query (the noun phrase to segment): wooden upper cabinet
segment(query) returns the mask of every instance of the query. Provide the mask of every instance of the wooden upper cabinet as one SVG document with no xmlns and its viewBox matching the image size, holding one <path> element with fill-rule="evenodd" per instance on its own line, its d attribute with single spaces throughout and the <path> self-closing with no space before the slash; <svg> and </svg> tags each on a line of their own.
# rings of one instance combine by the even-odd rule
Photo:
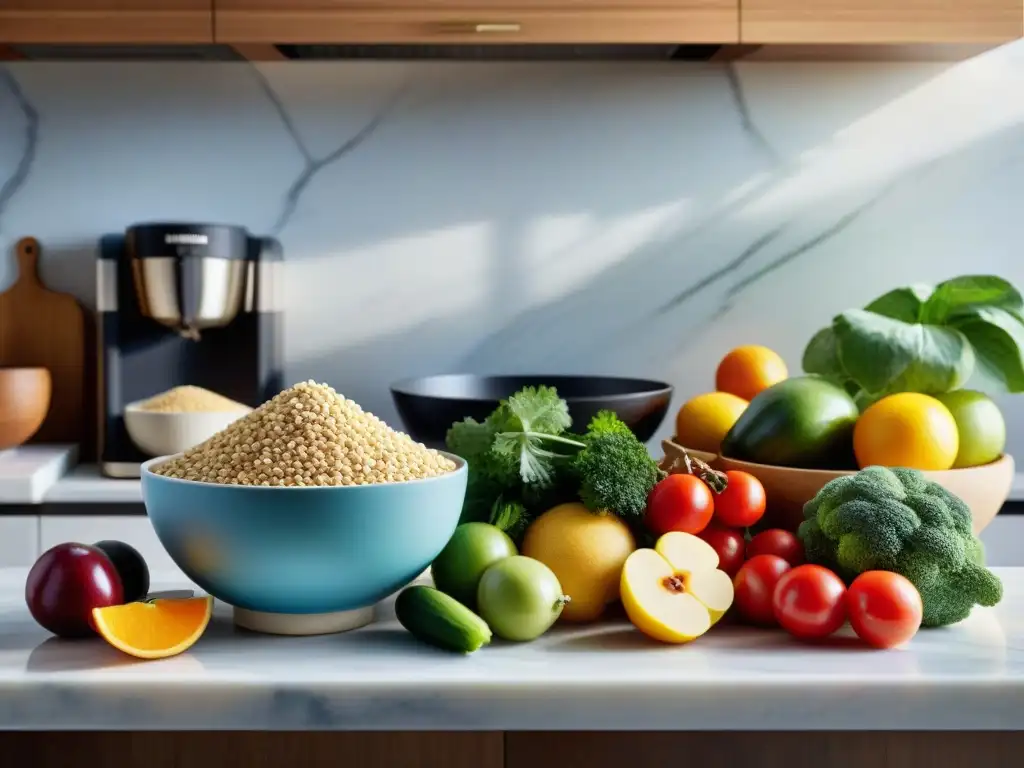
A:
<svg viewBox="0 0 1024 768">
<path fill-rule="evenodd" d="M 0 43 L 41 43 L 86 44 L 117 43 L 160 44 L 209 43 L 213 41 L 212 0 L 0 0 Z"/>
<path fill-rule="evenodd" d="M 390 43 L 394 44 L 577 43 L 737 43 L 739 31 L 739 0 L 287 0 L 285 0 L 215 0 L 215 26 L 218 43 Z"/>
<path fill-rule="evenodd" d="M 999 43 L 1024 36 L 1024 2 L 1020 0 L 741 0 L 741 42 L 754 44 L 765 43 L 858 43 L 875 44 L 900 43 Z"/>
</svg>

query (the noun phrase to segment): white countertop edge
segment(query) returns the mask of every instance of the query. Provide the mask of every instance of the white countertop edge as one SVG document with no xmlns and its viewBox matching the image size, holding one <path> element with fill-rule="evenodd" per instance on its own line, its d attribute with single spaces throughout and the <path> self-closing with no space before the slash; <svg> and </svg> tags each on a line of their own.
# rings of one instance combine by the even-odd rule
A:
<svg viewBox="0 0 1024 768">
<path fill-rule="evenodd" d="M 55 640 L 31 624 L 15 592 L 24 579 L 24 569 L 0 569 L 0 615 L 9 621 L 0 654 L 0 730 L 438 730 L 797 731 L 1024 730 L 1023 683 L 1018 662 L 1022 569 L 996 569 L 1010 588 L 1005 606 L 978 610 L 962 627 L 930 631 L 905 650 L 877 653 L 866 649 L 814 658 L 790 665 L 797 647 L 776 633 L 766 631 L 763 645 L 749 628 L 708 637 L 683 651 L 648 644 L 631 630 L 622 635 L 617 624 L 559 628 L 532 644 L 496 645 L 464 659 L 425 648 L 396 628 L 389 600 L 382 606 L 378 624 L 350 635 L 295 639 L 252 636 L 234 641 L 228 607 L 218 601 L 209 637 L 187 655 L 158 662 L 136 662 L 108 654 L 102 645 Z M 174 572 L 154 572 L 154 590 L 180 589 L 189 583 Z"/>
<path fill-rule="evenodd" d="M 935 692 L 922 687 L 915 696 L 906 686 L 812 686 L 800 683 L 764 690 L 764 696 L 752 697 L 750 687 L 728 690 L 714 684 L 662 689 L 637 684 L 572 686 L 559 689 L 510 686 L 496 696 L 493 688 L 470 690 L 460 686 L 397 685 L 391 690 L 380 683 L 319 691 L 309 686 L 276 686 L 271 689 L 254 684 L 222 685 L 211 691 L 168 685 L 159 697 L 137 695 L 147 685 L 139 683 L 101 688 L 87 684 L 0 684 L 0 730 L 389 730 L 726 731 L 1021 730 L 1024 726 L 1019 689 L 1013 686 L 967 684 L 956 688 L 956 704 L 943 711 L 935 711 Z"/>
<path fill-rule="evenodd" d="M 117 479 L 104 477 L 100 472 L 99 466 L 94 464 L 84 464 L 75 467 L 63 477 L 56 481 L 43 495 L 43 502 L 64 504 L 85 503 L 142 503 L 141 481 L 137 479 Z"/>
</svg>

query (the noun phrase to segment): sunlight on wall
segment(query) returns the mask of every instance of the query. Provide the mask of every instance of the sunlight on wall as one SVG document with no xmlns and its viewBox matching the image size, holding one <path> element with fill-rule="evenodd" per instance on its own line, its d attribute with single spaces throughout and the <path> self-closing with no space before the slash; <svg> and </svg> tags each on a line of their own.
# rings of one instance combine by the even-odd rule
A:
<svg viewBox="0 0 1024 768">
<path fill-rule="evenodd" d="M 836 133 L 827 143 L 807 149 L 798 158 L 796 171 L 768 195 L 746 209 L 745 216 L 760 217 L 820 200 L 822 196 L 835 195 L 877 185 L 896 176 L 1024 122 L 1024 69 L 1013 46 L 953 66 L 918 87 L 870 113 Z M 1007 82 L 1017 82 L 1019 87 L 1007 89 Z"/>
<path fill-rule="evenodd" d="M 591 214 L 543 217 L 533 221 L 524 236 L 523 253 L 516 266 L 528 291 L 530 302 L 553 300 L 568 293 L 613 265 L 625 260 L 638 248 L 687 226 L 693 206 L 692 201 L 685 200 L 628 213 L 601 221 Z"/>
<path fill-rule="evenodd" d="M 361 249 L 343 252 L 323 252 L 316 255 L 290 254 L 286 263 L 289 357 L 313 356 L 324 351 L 415 328 L 425 320 L 484 310 L 489 289 L 489 263 L 493 249 L 492 228 L 488 223 L 478 222 L 392 239 Z M 343 273 L 337 270 L 338 263 L 346 265 Z"/>
</svg>

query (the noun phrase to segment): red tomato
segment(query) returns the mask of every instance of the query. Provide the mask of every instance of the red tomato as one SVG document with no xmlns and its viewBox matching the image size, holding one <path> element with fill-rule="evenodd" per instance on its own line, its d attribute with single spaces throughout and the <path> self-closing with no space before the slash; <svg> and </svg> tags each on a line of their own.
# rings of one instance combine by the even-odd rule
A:
<svg viewBox="0 0 1024 768">
<path fill-rule="evenodd" d="M 902 575 L 885 571 L 869 571 L 861 574 L 853 581 L 846 593 L 846 606 L 851 625 L 858 637 L 874 647 L 889 648 L 904 644 L 915 635 L 921 624 L 923 613 L 922 600 L 916 587 Z"/>
<path fill-rule="evenodd" d="M 748 559 L 763 554 L 771 554 L 781 557 L 795 567 L 804 563 L 804 552 L 802 544 L 795 534 L 782 529 L 768 529 L 757 534 L 746 544 L 746 555 Z"/>
<path fill-rule="evenodd" d="M 845 585 L 833 572 L 821 566 L 808 564 L 793 568 L 783 575 L 776 586 L 773 598 L 774 613 L 779 624 L 795 637 L 803 639 L 816 639 L 826 637 L 840 628 L 846 620 Z"/>
<path fill-rule="evenodd" d="M 672 531 L 680 531 L 696 535 L 703 531 L 711 520 L 714 510 L 714 503 L 711 491 L 703 481 L 693 475 L 685 474 L 671 474 L 656 485 L 652 490 L 649 496 L 645 522 L 649 530 L 659 536 Z"/>
<path fill-rule="evenodd" d="M 736 528 L 746 528 L 758 522 L 765 512 L 766 500 L 765 490 L 757 478 L 745 472 L 733 470 L 726 472 L 727 486 L 724 491 L 716 495 L 714 502 L 714 518 L 721 526 Z"/>
<path fill-rule="evenodd" d="M 742 532 L 736 530 L 725 528 L 712 524 L 707 527 L 698 535 L 713 547 L 719 556 L 719 568 L 733 578 L 744 562 L 745 539 Z"/>
<path fill-rule="evenodd" d="M 734 578 L 734 602 L 741 617 L 750 623 L 766 626 L 774 625 L 776 621 L 773 606 L 773 596 L 777 583 L 792 567 L 782 558 L 772 555 L 759 555 L 744 563 Z"/>
</svg>

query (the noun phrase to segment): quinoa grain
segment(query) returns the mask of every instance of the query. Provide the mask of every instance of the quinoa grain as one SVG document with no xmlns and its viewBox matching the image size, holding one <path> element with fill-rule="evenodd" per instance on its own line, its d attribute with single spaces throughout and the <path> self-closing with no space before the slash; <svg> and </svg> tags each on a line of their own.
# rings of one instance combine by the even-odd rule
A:
<svg viewBox="0 0 1024 768">
<path fill-rule="evenodd" d="M 185 452 L 182 456 L 155 468 L 153 472 L 167 477 L 219 484 L 298 487 L 311 486 L 344 486 L 406 481 L 443 475 L 456 469 L 453 461 L 389 427 L 384 422 L 328 386 L 309 381 L 287 389 L 209 439 Z"/>
<path fill-rule="evenodd" d="M 249 407 L 243 404 L 201 387 L 187 385 L 173 388 L 139 403 L 139 409 L 150 412 L 174 413 L 195 412 L 223 412 L 250 411 Z"/>
</svg>

